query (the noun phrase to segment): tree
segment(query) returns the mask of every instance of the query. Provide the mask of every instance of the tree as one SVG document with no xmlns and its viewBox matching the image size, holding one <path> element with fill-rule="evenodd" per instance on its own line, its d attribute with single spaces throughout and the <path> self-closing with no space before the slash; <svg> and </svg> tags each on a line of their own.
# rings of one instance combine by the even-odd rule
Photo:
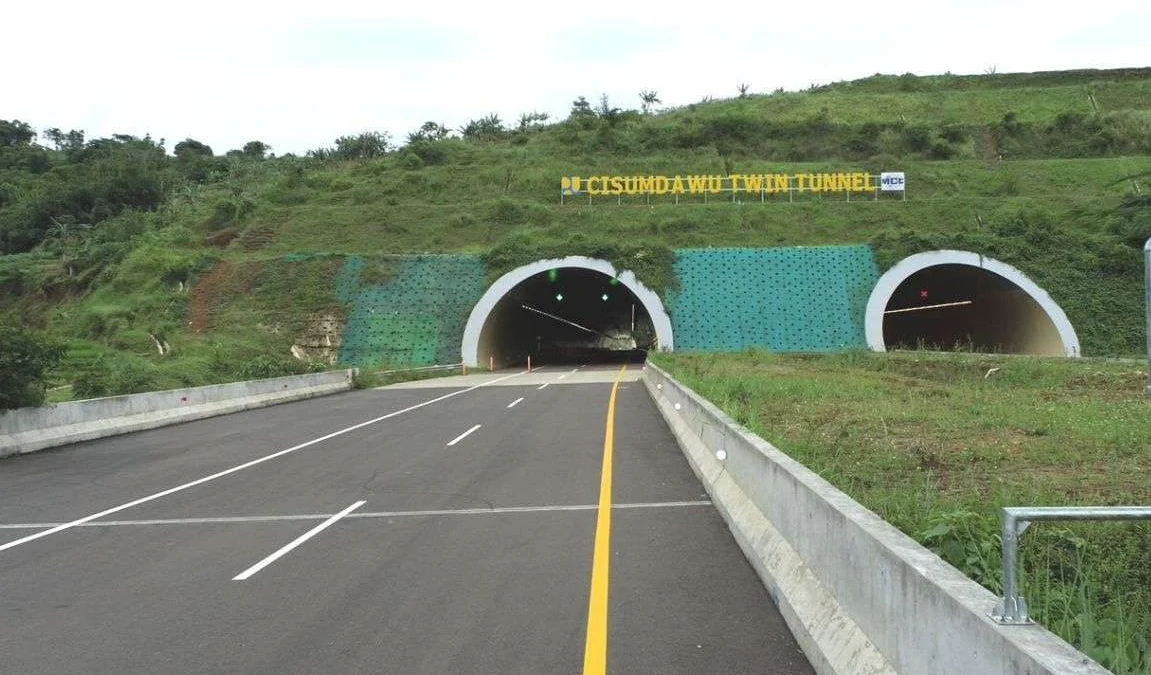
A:
<svg viewBox="0 0 1151 675">
<path fill-rule="evenodd" d="M 750 85 L 746 83 L 742 83 L 737 86 L 738 94 L 738 98 L 743 99 L 748 98 L 749 96 Z"/>
<path fill-rule="evenodd" d="M 590 104 L 585 97 L 581 95 L 577 99 L 573 101 L 570 113 L 570 118 L 593 117 L 595 114 L 592 109 Z"/>
<path fill-rule="evenodd" d="M 528 113 L 522 113 L 519 118 L 518 129 L 521 132 L 525 131 L 530 127 L 546 122 L 550 117 L 548 113 L 535 111 Z"/>
<path fill-rule="evenodd" d="M 496 113 L 492 113 L 484 117 L 477 119 L 471 120 L 460 129 L 461 134 L 465 139 L 472 140 L 493 140 L 505 136 L 507 132 L 500 117 Z"/>
<path fill-rule="evenodd" d="M 373 132 L 363 132 L 356 136 L 346 136 L 335 139 L 336 147 L 334 153 L 334 158 L 343 160 L 370 159 L 381 157 L 388 152 L 390 145 L 390 136 L 385 132 Z"/>
<path fill-rule="evenodd" d="M 609 99 L 605 92 L 601 96 L 600 101 L 595 111 L 598 116 L 613 127 L 621 118 L 623 113 L 622 109 L 611 106 Z"/>
<path fill-rule="evenodd" d="M 192 161 L 197 158 L 210 157 L 214 154 L 210 146 L 190 138 L 175 144 L 174 153 L 178 159 L 184 162 Z"/>
<path fill-rule="evenodd" d="M 409 144 L 417 143 L 423 141 L 439 141 L 448 137 L 450 132 L 444 125 L 433 121 L 427 121 L 417 130 L 408 134 L 407 140 Z"/>
<path fill-rule="evenodd" d="M 43 136 L 52 142 L 56 150 L 66 153 L 70 160 L 84 148 L 85 134 L 82 130 L 71 130 L 66 133 L 62 132 L 59 128 L 51 128 L 43 131 Z"/>
<path fill-rule="evenodd" d="M 35 132 L 30 125 L 19 120 L 0 120 L 0 147 L 14 147 L 30 145 L 36 136 Z"/>
<path fill-rule="evenodd" d="M 649 114 L 651 111 L 654 105 L 662 103 L 662 102 L 655 90 L 642 90 L 639 94 L 641 101 L 641 109 L 644 114 Z"/>
<path fill-rule="evenodd" d="M 64 347 L 11 327 L 0 326 L 0 343 L 5 346 L 0 352 L 0 410 L 42 405 L 46 394 L 46 377 L 51 370 L 56 367 L 65 354 Z"/>
<path fill-rule="evenodd" d="M 246 143 L 243 147 L 241 153 L 245 157 L 260 160 L 266 159 L 267 153 L 271 150 L 271 146 L 257 140 L 253 140 Z"/>
</svg>

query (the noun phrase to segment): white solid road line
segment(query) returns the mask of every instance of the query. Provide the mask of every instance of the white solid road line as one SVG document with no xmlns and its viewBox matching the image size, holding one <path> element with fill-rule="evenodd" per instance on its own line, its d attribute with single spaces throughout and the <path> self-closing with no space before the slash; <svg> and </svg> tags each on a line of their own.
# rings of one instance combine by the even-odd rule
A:
<svg viewBox="0 0 1151 675">
<path fill-rule="evenodd" d="M 545 383 L 538 387 L 537 386 L 537 390 L 541 390 L 547 387 L 549 383 Z"/>
<path fill-rule="evenodd" d="M 477 424 L 472 427 L 455 438 L 446 444 L 450 447 L 455 445 L 462 440 L 483 426 L 481 424 Z"/>
<path fill-rule="evenodd" d="M 238 575 L 232 579 L 238 581 L 246 580 L 317 534 L 348 514 L 366 503 L 362 500 L 351 505 L 323 522 Z"/>
<path fill-rule="evenodd" d="M 521 397 L 517 399 L 508 404 L 507 408 L 512 408 L 524 400 L 524 397 Z"/>
<path fill-rule="evenodd" d="M 364 427 L 447 399 L 492 384 L 525 374 L 525 370 L 510 375 L 491 380 L 417 404 L 401 410 L 354 425 L 289 448 L 169 489 L 158 492 L 94 514 L 0 545 L 0 551 L 6 550 L 141 504 L 149 502 L 228 475 Z"/>
<path fill-rule="evenodd" d="M 578 504 L 574 505 L 553 505 L 436 510 L 419 510 L 351 513 L 344 517 L 348 519 L 359 519 L 415 517 L 560 512 L 593 511 L 598 508 L 598 504 Z M 131 520 L 89 522 L 79 526 L 84 528 L 137 526 L 242 524 L 268 522 L 313 521 L 331 518 L 331 514 L 289 514 L 285 515 L 206 517 L 192 518 Z M 613 509 L 622 510 L 708 506 L 713 503 L 708 500 L 630 503 L 613 504 Z M 0 524 L 0 529 L 39 529 L 55 526 L 59 523 L 28 523 L 24 524 Z"/>
</svg>

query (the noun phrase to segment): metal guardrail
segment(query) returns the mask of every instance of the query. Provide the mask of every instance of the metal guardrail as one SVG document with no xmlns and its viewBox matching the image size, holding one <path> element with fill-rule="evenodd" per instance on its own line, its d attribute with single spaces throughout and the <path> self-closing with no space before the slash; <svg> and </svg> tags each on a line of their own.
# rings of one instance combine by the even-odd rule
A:
<svg viewBox="0 0 1151 675">
<path fill-rule="evenodd" d="M 405 372 L 410 372 L 458 368 L 462 368 L 465 364 L 461 363 L 456 363 L 454 364 L 436 365 L 430 366 L 406 368 L 374 371 L 376 370 L 366 371 L 375 374 L 391 374 Z"/>
<path fill-rule="evenodd" d="M 1026 601 L 1020 593 L 1017 578 L 1018 548 L 1019 538 L 1033 521 L 1048 520 L 1070 521 L 1075 520 L 1136 520 L 1151 519 L 1151 506 L 1120 506 L 1115 507 L 1003 507 L 1002 526 L 1003 596 L 989 615 L 996 623 L 1004 625 L 1026 625 L 1035 623 L 1030 618 Z"/>
</svg>

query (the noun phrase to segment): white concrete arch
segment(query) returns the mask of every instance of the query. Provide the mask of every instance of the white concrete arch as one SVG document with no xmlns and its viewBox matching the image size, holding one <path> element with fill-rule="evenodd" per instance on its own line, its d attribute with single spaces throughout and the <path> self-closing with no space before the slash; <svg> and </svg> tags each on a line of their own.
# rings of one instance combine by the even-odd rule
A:
<svg viewBox="0 0 1151 675">
<path fill-rule="evenodd" d="M 595 271 L 619 279 L 620 283 L 635 295 L 651 318 L 656 335 L 658 347 L 661 351 L 672 351 L 674 344 L 671 321 L 659 296 L 636 279 L 631 271 L 618 272 L 614 266 L 607 261 L 580 256 L 569 256 L 564 258 L 541 260 L 517 268 L 503 275 L 492 284 L 473 308 L 465 327 L 461 350 L 463 362 L 472 367 L 480 365 L 478 355 L 481 336 L 485 324 L 500 300 L 522 282 L 536 275 L 552 269 L 577 268 Z"/>
<path fill-rule="evenodd" d="M 903 259 L 880 277 L 868 300 L 865 317 L 865 333 L 868 346 L 875 351 L 886 351 L 884 335 L 884 318 L 888 303 L 898 287 L 912 275 L 924 269 L 941 265 L 964 265 L 980 268 L 1004 278 L 1014 284 L 1036 302 L 1052 323 L 1060 338 L 1065 356 L 1080 357 L 1080 345 L 1076 332 L 1061 307 L 1052 299 L 1048 293 L 1019 270 L 1005 263 L 970 251 L 948 250 L 939 250 L 916 254 Z"/>
</svg>

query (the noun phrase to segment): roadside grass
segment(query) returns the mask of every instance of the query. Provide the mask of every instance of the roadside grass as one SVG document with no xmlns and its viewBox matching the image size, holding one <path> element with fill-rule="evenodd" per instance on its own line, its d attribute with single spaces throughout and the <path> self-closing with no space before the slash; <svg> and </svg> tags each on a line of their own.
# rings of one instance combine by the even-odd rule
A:
<svg viewBox="0 0 1151 675">
<path fill-rule="evenodd" d="M 659 354 L 652 359 L 734 418 L 816 472 L 994 592 L 1001 592 L 999 509 L 1004 506 L 1151 504 L 1151 406 L 1146 397 L 1146 364 L 1138 361 L 1077 360 L 966 354 L 848 352 L 835 355 L 782 355 L 752 350 L 736 354 Z M 1036 619 L 1118 674 L 1151 673 L 1151 524 L 1043 524 L 1033 527 L 1022 540 L 1024 590 Z"/>
</svg>

